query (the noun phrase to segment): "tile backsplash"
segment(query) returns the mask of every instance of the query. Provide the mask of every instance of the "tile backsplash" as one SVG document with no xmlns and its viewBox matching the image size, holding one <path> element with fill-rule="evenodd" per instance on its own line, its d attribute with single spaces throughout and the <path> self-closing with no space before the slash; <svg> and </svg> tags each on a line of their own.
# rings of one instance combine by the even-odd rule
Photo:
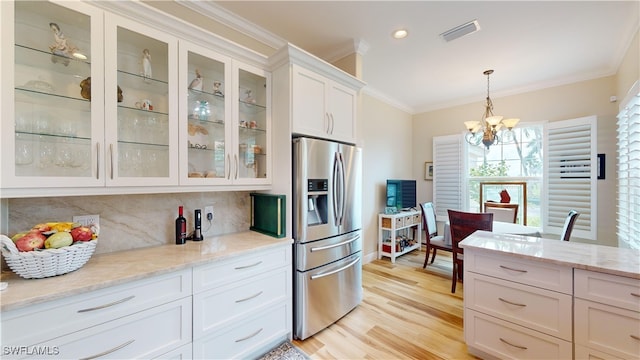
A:
<svg viewBox="0 0 640 360">
<path fill-rule="evenodd" d="M 250 222 L 250 192 L 206 192 L 204 193 L 185 193 L 142 195 L 120 195 L 30 198 L 10 199 L 8 203 L 9 235 L 29 229 L 37 223 L 53 221 L 71 221 L 74 215 L 91 215 L 96 214 L 100 216 L 100 235 L 96 253 L 105 253 L 164 244 L 174 244 L 175 219 L 178 213 L 178 206 L 184 206 L 184 215 L 187 220 L 188 233 L 193 230 L 194 209 L 203 209 L 203 219 L 202 228 L 205 237 L 249 230 Z M 204 206 L 214 205 L 214 219 L 211 226 L 204 216 Z"/>
</svg>

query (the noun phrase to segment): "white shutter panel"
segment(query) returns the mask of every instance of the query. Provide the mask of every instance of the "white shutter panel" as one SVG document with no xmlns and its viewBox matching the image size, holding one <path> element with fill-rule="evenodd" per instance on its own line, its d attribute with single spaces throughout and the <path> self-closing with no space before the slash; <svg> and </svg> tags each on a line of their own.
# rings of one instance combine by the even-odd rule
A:
<svg viewBox="0 0 640 360">
<path fill-rule="evenodd" d="M 617 123 L 618 127 L 618 159 L 617 163 L 618 183 L 618 212 L 617 233 L 619 246 L 636 249 L 640 249 L 640 207 L 640 93 L 637 82 L 631 92 L 631 97 L 619 114 Z"/>
<path fill-rule="evenodd" d="M 463 181 L 465 165 L 463 155 L 462 136 L 458 135 L 436 137 L 433 138 L 433 162 L 434 168 L 433 185 L 434 203 L 438 220 L 444 221 L 448 220 L 448 216 L 447 209 L 463 210 Z"/>
<path fill-rule="evenodd" d="M 544 174 L 544 199 L 546 199 L 546 206 L 543 216 L 543 227 L 545 232 L 560 234 L 566 217 L 571 209 L 576 209 L 580 214 L 573 228 L 572 236 L 595 240 L 597 236 L 597 152 L 596 148 L 597 140 L 597 120 L 595 116 L 548 123 L 545 129 L 544 158 L 545 165 Z"/>
</svg>

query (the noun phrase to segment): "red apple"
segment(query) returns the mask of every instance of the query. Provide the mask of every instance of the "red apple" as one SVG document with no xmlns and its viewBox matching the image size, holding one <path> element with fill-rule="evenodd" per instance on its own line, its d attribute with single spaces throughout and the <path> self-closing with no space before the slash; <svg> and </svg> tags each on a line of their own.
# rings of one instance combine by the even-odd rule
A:
<svg viewBox="0 0 640 360">
<path fill-rule="evenodd" d="M 34 231 L 30 232 L 17 240 L 15 244 L 19 251 L 31 251 L 35 249 L 43 248 L 46 237 L 38 232 Z"/>
<path fill-rule="evenodd" d="M 72 237 L 74 241 L 88 241 L 92 239 L 93 232 L 92 231 L 89 227 L 83 226 L 78 226 L 80 227 L 73 228 L 70 232 Z"/>
</svg>

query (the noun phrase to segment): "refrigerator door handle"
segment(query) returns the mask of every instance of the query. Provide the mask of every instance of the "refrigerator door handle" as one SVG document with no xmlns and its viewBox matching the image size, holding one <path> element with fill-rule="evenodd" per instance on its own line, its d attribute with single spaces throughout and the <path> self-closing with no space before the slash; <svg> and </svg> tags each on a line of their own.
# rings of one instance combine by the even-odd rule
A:
<svg viewBox="0 0 640 360">
<path fill-rule="evenodd" d="M 344 219 L 346 204 L 345 188 L 346 188 L 345 182 L 345 178 L 344 161 L 342 153 L 338 153 L 339 165 L 339 178 L 340 182 L 339 186 L 340 196 L 340 200 L 339 225 L 342 226 L 344 222 Z"/>
<path fill-rule="evenodd" d="M 339 186 L 340 181 L 339 177 L 340 173 L 339 168 L 339 151 L 334 154 L 333 170 L 333 174 L 332 199 L 333 215 L 336 227 L 340 225 L 340 215 L 339 211 L 342 210 L 338 207 L 341 205 L 341 194 Z"/>
<path fill-rule="evenodd" d="M 351 267 L 360 261 L 360 257 L 357 257 L 355 260 L 348 264 L 342 267 L 332 271 L 326 273 L 322 273 L 314 275 L 311 276 L 311 280 L 313 280 L 332 275 L 339 272 L 343 271 Z"/>
</svg>

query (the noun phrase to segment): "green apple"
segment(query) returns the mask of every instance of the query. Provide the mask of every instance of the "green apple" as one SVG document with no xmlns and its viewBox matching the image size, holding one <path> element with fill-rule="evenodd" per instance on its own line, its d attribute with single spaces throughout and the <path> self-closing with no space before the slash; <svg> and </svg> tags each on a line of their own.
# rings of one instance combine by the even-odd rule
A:
<svg viewBox="0 0 640 360">
<path fill-rule="evenodd" d="M 49 249 L 50 248 L 59 248 L 71 245 L 73 241 L 72 235 L 68 232 L 61 231 L 63 232 L 58 232 L 49 236 L 45 241 L 45 248 Z"/>
</svg>

